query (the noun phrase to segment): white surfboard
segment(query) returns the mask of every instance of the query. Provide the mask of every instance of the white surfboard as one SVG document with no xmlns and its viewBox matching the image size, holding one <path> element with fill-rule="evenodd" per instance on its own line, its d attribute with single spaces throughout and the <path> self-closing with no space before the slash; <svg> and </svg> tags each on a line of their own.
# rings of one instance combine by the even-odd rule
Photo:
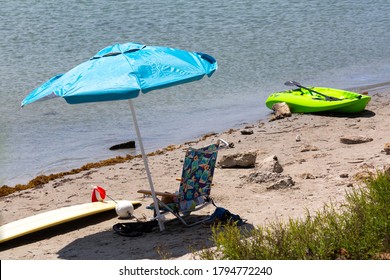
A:
<svg viewBox="0 0 390 280">
<path fill-rule="evenodd" d="M 0 243 L 2 243 L 12 239 L 51 227 L 95 214 L 115 209 L 116 203 L 112 201 L 106 201 L 102 202 L 94 202 L 71 206 L 61 208 L 42 213 L 22 219 L 6 224 L 0 227 Z M 129 201 L 133 204 L 134 208 L 138 208 L 142 203 L 138 201 Z"/>
</svg>

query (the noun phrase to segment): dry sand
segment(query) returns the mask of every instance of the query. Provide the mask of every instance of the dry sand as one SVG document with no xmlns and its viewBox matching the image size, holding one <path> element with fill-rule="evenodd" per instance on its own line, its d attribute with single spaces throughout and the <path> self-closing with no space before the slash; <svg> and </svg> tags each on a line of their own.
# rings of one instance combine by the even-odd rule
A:
<svg viewBox="0 0 390 280">
<path fill-rule="evenodd" d="M 220 151 L 218 157 L 229 154 L 257 152 L 256 167 L 245 169 L 216 167 L 212 195 L 217 205 L 225 208 L 247 220 L 247 227 L 251 227 L 280 219 L 305 217 L 307 209 L 312 213 L 322 208 L 325 203 L 343 201 L 345 192 L 360 186 L 354 175 L 363 172 L 375 172 L 390 163 L 390 156 L 384 152 L 384 144 L 390 141 L 389 130 L 389 96 L 383 93 L 370 94 L 373 98 L 364 112 L 354 117 L 321 115 L 295 114 L 291 117 L 271 122 L 266 120 L 250 125 L 248 129 L 253 130 L 253 134 L 243 136 L 241 132 L 248 124 L 241 128 L 182 145 L 172 151 L 149 157 L 150 166 L 156 189 L 164 191 L 175 191 L 179 188 L 176 178 L 180 177 L 185 148 L 189 146 L 198 147 L 204 146 L 222 138 L 234 144 L 234 148 Z M 128 221 L 119 220 L 114 211 L 108 213 L 70 223 L 8 242 L 0 244 L 0 259 L 22 260 L 34 259 L 38 260 L 55 259 L 79 260 L 84 259 L 115 259 L 193 259 L 192 251 L 212 246 L 210 228 L 201 225 L 190 228 L 186 228 L 176 220 L 169 221 L 164 232 L 155 231 L 138 237 L 125 237 L 115 234 L 112 227 L 115 223 Z M 104 187 L 109 195 L 117 200 L 141 200 L 144 204 L 134 212 L 137 218 L 145 217 L 150 218 L 153 213 L 144 207 L 152 202 L 151 198 L 143 198 L 136 190 L 149 188 L 142 160 L 138 158 L 124 163 L 90 170 L 52 181 L 37 188 L 19 192 L 0 198 L 1 216 L 1 224 L 5 224 L 13 221 L 56 208 L 89 202 L 92 186 L 97 185 Z M 255 183 L 248 180 L 249 174 L 261 171 L 260 165 L 264 159 L 275 155 L 283 168 L 282 175 L 289 175 L 295 183 L 292 187 L 277 189 L 267 189 L 268 183 Z M 340 138 L 348 135 L 371 137 L 373 141 L 365 143 L 349 145 L 340 142 Z M 207 207 L 198 214 L 211 214 L 214 210 L 213 206 Z"/>
</svg>

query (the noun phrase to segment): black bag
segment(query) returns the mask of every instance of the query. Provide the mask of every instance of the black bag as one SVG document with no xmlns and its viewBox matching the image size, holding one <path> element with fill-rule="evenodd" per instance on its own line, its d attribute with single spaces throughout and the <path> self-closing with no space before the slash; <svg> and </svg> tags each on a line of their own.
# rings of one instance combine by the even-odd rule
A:
<svg viewBox="0 0 390 280">
<path fill-rule="evenodd" d="M 134 237 L 141 236 L 143 233 L 152 232 L 154 227 L 158 226 L 158 221 L 156 220 L 150 220 L 152 221 L 140 222 L 119 223 L 118 223 L 113 226 L 113 230 L 117 233 L 123 236 L 130 237 Z"/>
<path fill-rule="evenodd" d="M 238 226 L 240 226 L 245 223 L 245 219 L 244 221 L 240 216 L 236 214 L 232 214 L 229 210 L 226 209 L 221 207 L 217 207 L 215 211 L 210 217 L 204 224 L 209 225 L 221 223 L 219 224 L 235 224 Z"/>
</svg>

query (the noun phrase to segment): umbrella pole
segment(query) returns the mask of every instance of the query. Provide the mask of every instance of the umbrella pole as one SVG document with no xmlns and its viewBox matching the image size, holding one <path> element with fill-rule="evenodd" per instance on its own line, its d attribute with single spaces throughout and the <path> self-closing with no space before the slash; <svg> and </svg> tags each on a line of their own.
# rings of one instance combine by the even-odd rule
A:
<svg viewBox="0 0 390 280">
<path fill-rule="evenodd" d="M 135 128 L 136 130 L 138 140 L 142 156 L 144 162 L 145 168 L 151 191 L 155 209 L 157 214 L 156 218 L 159 224 L 160 231 L 163 231 L 165 228 L 163 218 L 164 218 L 160 213 L 158 201 L 156 197 L 156 196 L 152 179 L 150 171 L 146 154 L 144 149 L 140 132 L 135 112 L 135 109 L 133 103 L 131 99 L 128 99 L 129 103 Z"/>
</svg>

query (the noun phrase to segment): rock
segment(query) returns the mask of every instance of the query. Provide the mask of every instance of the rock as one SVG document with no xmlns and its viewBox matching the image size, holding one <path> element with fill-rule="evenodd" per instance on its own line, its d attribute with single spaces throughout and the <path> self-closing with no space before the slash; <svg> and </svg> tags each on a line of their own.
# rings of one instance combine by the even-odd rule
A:
<svg viewBox="0 0 390 280">
<path fill-rule="evenodd" d="M 320 150 L 318 148 L 318 147 L 307 144 L 303 145 L 302 145 L 300 149 L 301 152 L 316 151 Z"/>
<path fill-rule="evenodd" d="M 274 109 L 274 114 L 271 118 L 270 121 L 272 121 L 280 119 L 291 116 L 291 111 L 287 104 L 284 102 L 280 102 L 282 103 L 277 103 L 272 106 L 273 111 Z"/>
<path fill-rule="evenodd" d="M 295 183 L 289 175 L 288 177 L 281 179 L 267 187 L 267 189 L 275 189 L 273 190 L 289 188 L 293 186 L 294 186 Z"/>
<path fill-rule="evenodd" d="M 281 173 L 283 172 L 283 168 L 278 161 L 278 159 L 276 155 L 272 155 L 264 159 L 259 165 L 259 169 L 262 171 L 268 172 Z"/>
<path fill-rule="evenodd" d="M 271 183 L 265 188 L 270 189 L 275 189 L 288 188 L 294 186 L 295 183 L 291 177 L 291 176 L 273 172 L 268 172 L 258 171 L 252 173 L 247 176 L 247 180 L 252 183 L 262 184 L 265 183 Z"/>
<path fill-rule="evenodd" d="M 109 148 L 110 150 L 127 149 L 131 148 L 135 148 L 135 141 L 130 141 L 128 142 L 116 145 L 113 146 Z"/>
<path fill-rule="evenodd" d="M 385 150 L 386 155 L 390 155 L 390 142 L 386 143 L 385 142 L 384 148 L 384 152 Z"/>
<path fill-rule="evenodd" d="M 243 129 L 242 131 L 241 129 L 241 134 L 244 135 L 250 135 L 254 133 L 252 129 Z"/>
<path fill-rule="evenodd" d="M 301 178 L 304 179 L 315 179 L 315 176 L 309 173 L 303 173 L 302 175 L 301 173 Z"/>
<path fill-rule="evenodd" d="M 340 138 L 340 142 L 346 144 L 357 144 L 369 142 L 373 141 L 373 139 L 369 137 L 363 136 L 344 136 Z"/>
<path fill-rule="evenodd" d="M 220 166 L 223 168 L 250 168 L 255 166 L 257 154 L 256 152 L 249 152 L 245 153 L 239 153 L 226 155 L 222 156 L 222 158 L 219 162 Z"/>
<path fill-rule="evenodd" d="M 301 140 L 301 136 L 299 134 L 297 135 L 295 140 L 297 141 L 295 142 L 300 142 Z"/>
</svg>

